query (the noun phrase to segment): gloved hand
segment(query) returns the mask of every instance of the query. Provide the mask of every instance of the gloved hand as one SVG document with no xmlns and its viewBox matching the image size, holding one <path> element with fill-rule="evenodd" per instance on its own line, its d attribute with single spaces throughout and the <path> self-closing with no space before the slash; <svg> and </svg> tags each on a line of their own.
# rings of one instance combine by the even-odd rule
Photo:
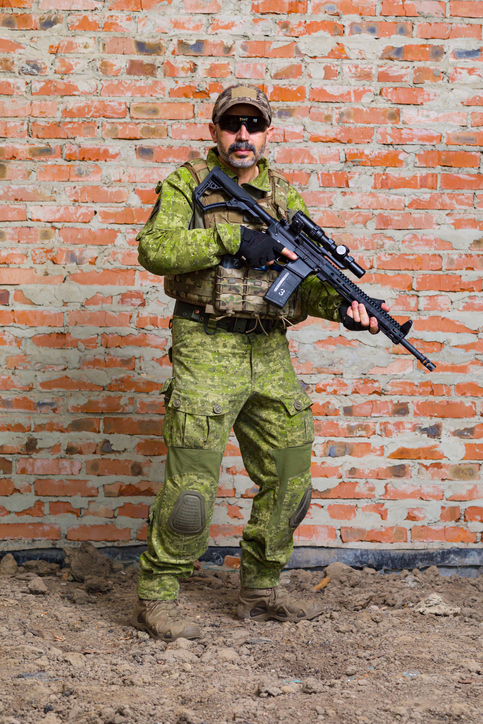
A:
<svg viewBox="0 0 483 724">
<path fill-rule="evenodd" d="M 369 330 L 369 327 L 363 325 L 359 322 L 355 322 L 353 318 L 348 315 L 347 312 L 350 306 L 348 302 L 344 300 L 341 304 L 339 308 L 339 312 L 342 323 L 345 328 L 351 331 L 360 331 Z M 380 299 L 374 298 L 370 298 L 373 303 L 380 308 L 381 308 L 385 301 Z"/>
<path fill-rule="evenodd" d="M 234 255 L 245 260 L 248 266 L 252 268 L 261 267 L 274 260 L 279 256 L 283 248 L 283 245 L 271 238 L 268 234 L 254 230 L 241 226 L 241 243 L 239 249 Z"/>
</svg>

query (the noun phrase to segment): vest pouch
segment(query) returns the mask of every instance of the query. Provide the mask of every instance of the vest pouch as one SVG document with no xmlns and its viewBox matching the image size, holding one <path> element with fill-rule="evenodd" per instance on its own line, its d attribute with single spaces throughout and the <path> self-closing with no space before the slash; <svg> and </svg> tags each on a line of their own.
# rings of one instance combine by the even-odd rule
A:
<svg viewBox="0 0 483 724">
<path fill-rule="evenodd" d="M 164 278 L 164 290 L 167 296 L 176 299 L 205 307 L 212 304 L 213 298 L 213 290 L 215 286 L 216 268 L 212 267 L 210 268 L 179 275 L 166 275 Z"/>
<path fill-rule="evenodd" d="M 264 296 L 280 273 L 274 270 L 270 271 L 252 269 L 244 266 L 240 268 L 233 267 L 220 264 L 216 269 L 214 300 L 213 304 L 216 315 L 235 315 L 239 317 L 252 317 L 256 315 L 265 318 L 292 318 L 298 316 L 298 309 L 301 305 L 297 301 L 298 294 L 292 294 L 283 310 L 264 301 Z"/>
</svg>

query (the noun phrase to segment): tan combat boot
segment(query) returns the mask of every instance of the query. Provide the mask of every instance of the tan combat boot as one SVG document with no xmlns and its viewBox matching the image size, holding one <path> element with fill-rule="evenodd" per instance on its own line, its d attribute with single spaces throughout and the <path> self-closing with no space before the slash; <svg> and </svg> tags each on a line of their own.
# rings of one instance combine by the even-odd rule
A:
<svg viewBox="0 0 483 724">
<path fill-rule="evenodd" d="M 270 619 L 295 622 L 308 619 L 312 619 L 322 614 L 323 608 L 322 603 L 311 602 L 291 597 L 287 591 L 279 587 L 259 589 L 242 588 L 239 595 L 237 610 L 237 616 L 242 619 L 248 619 L 256 621 L 266 621 Z"/>
<path fill-rule="evenodd" d="M 201 634 L 200 627 L 186 618 L 180 613 L 177 600 L 148 600 L 138 599 L 137 603 L 132 615 L 131 620 L 132 625 L 141 630 L 148 632 L 152 638 L 161 639 L 167 642 L 170 642 L 182 637 L 188 639 L 200 638 Z"/>
</svg>

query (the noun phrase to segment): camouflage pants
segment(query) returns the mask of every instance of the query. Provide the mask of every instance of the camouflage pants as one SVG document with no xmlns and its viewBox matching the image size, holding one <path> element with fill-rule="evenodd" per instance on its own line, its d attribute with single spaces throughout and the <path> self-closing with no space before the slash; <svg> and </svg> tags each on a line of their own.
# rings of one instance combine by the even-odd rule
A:
<svg viewBox="0 0 483 724">
<path fill-rule="evenodd" d="M 269 335 L 239 334 L 218 330 L 215 335 L 207 335 L 203 324 L 175 317 L 173 321 L 173 377 L 166 392 L 166 414 L 163 433 L 168 449 L 164 486 L 155 499 L 149 519 L 147 542 L 149 547 L 140 560 L 141 574 L 137 588 L 138 597 L 146 599 L 172 599 L 178 595 L 178 578 L 191 575 L 194 562 L 207 548 L 222 458 L 232 426 L 237 437 L 246 470 L 259 489 L 253 500 L 251 516 L 244 529 L 241 545 L 241 585 L 253 588 L 278 586 L 280 572 L 289 559 L 293 546 L 293 532 L 307 512 L 311 497 L 310 473 L 311 451 L 314 434 L 310 398 L 301 388 L 291 362 L 285 333 L 279 329 L 272 330 Z"/>
</svg>

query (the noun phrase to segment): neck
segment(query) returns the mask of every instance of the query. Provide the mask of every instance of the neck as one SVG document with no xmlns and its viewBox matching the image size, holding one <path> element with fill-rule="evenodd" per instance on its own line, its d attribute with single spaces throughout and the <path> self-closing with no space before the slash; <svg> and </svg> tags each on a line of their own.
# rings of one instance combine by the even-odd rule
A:
<svg viewBox="0 0 483 724">
<path fill-rule="evenodd" d="M 238 179 L 239 185 L 253 181 L 259 174 L 259 169 L 257 163 L 252 166 L 247 168 L 236 168 L 230 165 L 231 170 L 234 172 Z"/>
</svg>

